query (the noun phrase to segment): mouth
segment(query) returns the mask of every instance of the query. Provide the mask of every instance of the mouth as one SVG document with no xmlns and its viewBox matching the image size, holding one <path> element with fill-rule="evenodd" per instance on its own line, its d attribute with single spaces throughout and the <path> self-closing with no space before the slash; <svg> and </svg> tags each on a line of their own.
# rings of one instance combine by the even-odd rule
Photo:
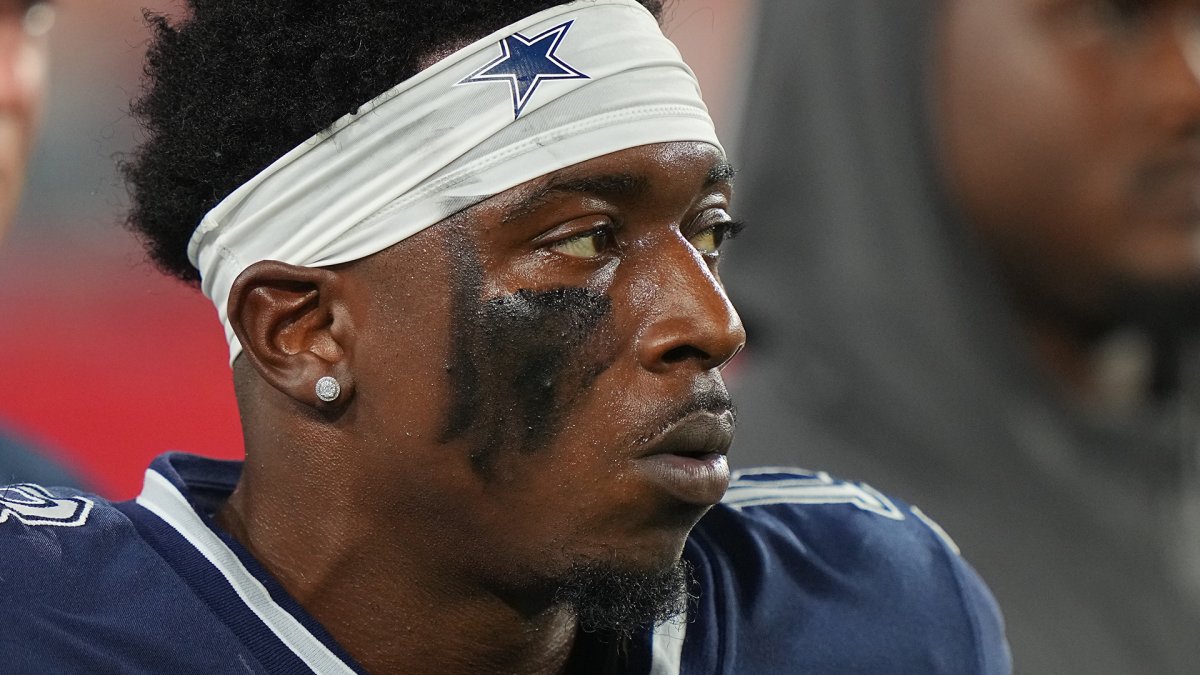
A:
<svg viewBox="0 0 1200 675">
<path fill-rule="evenodd" d="M 733 439 L 734 416 L 731 410 L 719 412 L 704 411 L 691 414 L 670 425 L 662 432 L 646 443 L 641 454 L 632 461 L 640 474 L 669 495 L 683 502 L 700 506 L 710 506 L 719 502 L 728 488 L 730 473 L 726 455 Z"/>
</svg>

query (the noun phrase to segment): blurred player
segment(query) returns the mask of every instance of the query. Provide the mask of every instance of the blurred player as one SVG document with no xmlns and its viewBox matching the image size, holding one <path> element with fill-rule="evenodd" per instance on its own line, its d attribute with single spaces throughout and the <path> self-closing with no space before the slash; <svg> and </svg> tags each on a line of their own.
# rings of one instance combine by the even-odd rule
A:
<svg viewBox="0 0 1200 675">
<path fill-rule="evenodd" d="M 948 527 L 994 589 L 1007 617 L 1017 670 L 1029 673 L 1192 673 L 1200 659 L 1200 531 L 1193 525 L 1200 487 L 1195 464 L 1200 441 L 1200 118 L 1200 4 L 1191 0 L 922 0 L 805 0 L 765 3 L 741 153 L 746 159 L 739 196 L 757 233 L 727 261 L 726 275 L 753 336 L 739 400 L 745 415 L 734 457 L 743 462 L 815 465 L 881 485 L 920 504 Z"/>
<path fill-rule="evenodd" d="M 15 215 L 30 153 L 40 117 L 46 83 L 48 48 L 46 36 L 54 20 L 54 11 L 49 3 L 32 0 L 0 0 L 0 240 L 4 236 Z M 0 482 L 33 481 L 56 485 L 75 485 L 78 481 L 61 468 L 44 458 L 35 449 L 0 429 Z"/>
</svg>

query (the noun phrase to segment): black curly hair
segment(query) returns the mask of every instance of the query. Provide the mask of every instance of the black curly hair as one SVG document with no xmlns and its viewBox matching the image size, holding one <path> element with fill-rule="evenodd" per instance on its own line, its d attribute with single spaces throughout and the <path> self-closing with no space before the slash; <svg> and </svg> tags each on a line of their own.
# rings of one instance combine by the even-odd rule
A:
<svg viewBox="0 0 1200 675">
<path fill-rule="evenodd" d="M 531 14 L 562 3 L 555 0 L 186 0 L 188 15 L 175 23 L 165 15 L 146 13 L 154 38 L 147 55 L 144 93 L 131 107 L 146 137 L 121 168 L 132 198 L 127 224 L 143 242 L 152 260 L 162 271 L 195 285 L 200 277 L 186 257 L 187 243 L 202 217 L 223 198 L 283 154 L 349 112 L 420 71 L 422 62 L 445 48 L 462 46 Z M 664 0 L 638 0 L 660 19 Z"/>
</svg>

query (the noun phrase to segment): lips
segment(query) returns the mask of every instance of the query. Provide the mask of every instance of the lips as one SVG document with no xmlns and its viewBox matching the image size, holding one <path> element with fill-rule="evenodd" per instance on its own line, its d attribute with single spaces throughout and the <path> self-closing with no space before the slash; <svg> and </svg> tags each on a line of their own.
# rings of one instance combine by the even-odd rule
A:
<svg viewBox="0 0 1200 675">
<path fill-rule="evenodd" d="M 689 504 L 708 506 L 718 503 L 728 487 L 730 477 L 726 455 L 733 439 L 734 417 L 730 410 L 719 412 L 697 412 L 677 421 L 647 443 L 641 455 L 633 460 L 636 470 L 650 482 L 674 498 Z"/>
</svg>

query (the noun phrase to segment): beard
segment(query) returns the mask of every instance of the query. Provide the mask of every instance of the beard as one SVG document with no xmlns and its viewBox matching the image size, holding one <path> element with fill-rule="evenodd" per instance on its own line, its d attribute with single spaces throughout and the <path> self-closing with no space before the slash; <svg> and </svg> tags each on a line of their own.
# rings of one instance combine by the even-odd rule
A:
<svg viewBox="0 0 1200 675">
<path fill-rule="evenodd" d="M 695 584 L 691 564 L 681 558 L 668 568 L 657 570 L 631 570 L 610 562 L 588 561 L 574 564 L 559 581 L 555 594 L 555 603 L 568 607 L 574 612 L 581 630 L 590 633 L 600 632 L 628 636 L 638 629 L 655 625 L 685 612 L 696 597 L 691 591 Z"/>
</svg>

